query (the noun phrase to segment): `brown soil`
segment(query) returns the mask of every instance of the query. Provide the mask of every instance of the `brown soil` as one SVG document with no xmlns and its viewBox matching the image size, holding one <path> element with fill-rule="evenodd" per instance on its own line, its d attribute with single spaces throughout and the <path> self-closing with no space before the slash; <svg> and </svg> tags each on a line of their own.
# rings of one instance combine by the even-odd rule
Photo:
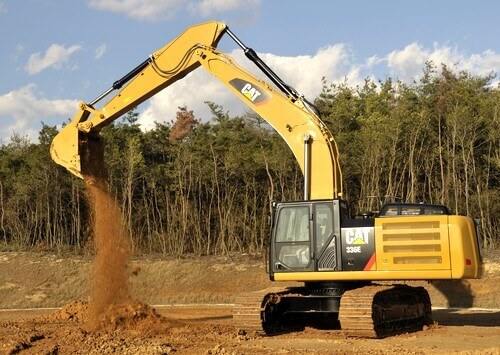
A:
<svg viewBox="0 0 500 355">
<path fill-rule="evenodd" d="M 38 318 L 41 321 L 49 323 L 69 321 L 78 325 L 89 332 L 94 332 L 98 331 L 107 332 L 112 332 L 118 330 L 135 331 L 147 336 L 155 335 L 163 332 L 168 329 L 173 325 L 177 325 L 177 323 L 169 321 L 165 318 L 159 315 L 155 309 L 136 300 L 132 300 L 122 303 L 115 303 L 110 305 L 101 313 L 96 318 L 94 306 L 84 301 L 76 301 L 64 306 L 61 309 Z"/>
<path fill-rule="evenodd" d="M 0 321 L 0 353 L 53 354 L 87 353 L 92 354 L 114 353 L 133 354 L 255 354 L 291 353 L 296 354 L 345 354 L 349 353 L 368 354 L 398 354 L 404 352 L 410 354 L 458 353 L 465 354 L 496 354 L 500 352 L 499 312 L 489 311 L 479 312 L 442 310 L 434 311 L 436 324 L 419 332 L 400 335 L 379 340 L 348 337 L 339 330 L 322 330 L 307 328 L 301 331 L 267 337 L 241 331 L 231 326 L 231 309 L 227 306 L 164 307 L 156 311 L 139 304 L 132 306 L 120 306 L 117 319 L 108 321 L 99 331 L 89 331 L 85 326 L 87 307 L 86 303 L 75 303 L 46 315 L 31 318 L 25 313 L 23 318 L 7 321 Z M 2 318 L 14 318 L 15 312 L 10 315 L 3 314 Z"/>
<path fill-rule="evenodd" d="M 33 310 L 0 311 L 0 353 L 91 353 L 158 354 L 175 352 L 181 354 L 203 353 L 207 354 L 344 353 L 376 354 L 406 352 L 410 354 L 445 353 L 475 353 L 500 354 L 500 300 L 497 296 L 500 290 L 498 253 L 490 254 L 487 259 L 485 277 L 481 280 L 471 280 L 438 286 L 423 283 L 430 293 L 434 306 L 463 305 L 471 304 L 475 307 L 495 307 L 497 311 L 436 309 L 432 313 L 437 324 L 423 331 L 379 340 L 347 338 L 341 331 L 307 328 L 301 331 L 269 337 L 243 333 L 232 326 L 231 307 L 217 304 L 233 302 L 235 293 L 275 286 L 267 280 L 262 260 L 249 256 L 211 257 L 161 260 L 150 256 L 133 260 L 127 270 L 130 280 L 130 294 L 139 301 L 128 301 L 117 303 L 101 314 L 98 331 L 88 326 L 92 316 L 89 303 L 77 299 L 87 300 L 90 288 L 89 276 L 94 258 L 81 256 L 63 257 L 39 253 L 0 253 L 0 308 L 39 307 Z M 162 304 L 166 303 L 184 304 L 184 306 L 150 307 L 145 304 Z M 40 307 L 63 307 L 60 309 L 41 309 Z M 465 289 L 470 292 L 464 297 Z"/>
</svg>

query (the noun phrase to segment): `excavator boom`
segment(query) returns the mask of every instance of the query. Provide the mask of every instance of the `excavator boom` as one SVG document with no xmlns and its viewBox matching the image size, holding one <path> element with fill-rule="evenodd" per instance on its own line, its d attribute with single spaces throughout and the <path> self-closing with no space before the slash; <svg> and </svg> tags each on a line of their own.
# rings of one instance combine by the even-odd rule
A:
<svg viewBox="0 0 500 355">
<path fill-rule="evenodd" d="M 337 147 L 332 135 L 324 124 L 318 117 L 311 104 L 293 88 L 282 81 L 258 56 L 252 49 L 247 47 L 221 22 L 209 22 L 191 27 L 174 40 L 160 49 L 122 78 L 114 83 L 111 88 L 90 103 L 81 102 L 74 119 L 54 138 L 51 148 L 51 154 L 54 161 L 68 169 L 71 173 L 81 178 L 86 175 L 99 176 L 102 172 L 103 151 L 99 131 L 125 113 L 197 68 L 201 66 L 227 86 L 233 93 L 268 122 L 285 140 L 294 154 L 306 178 L 304 191 L 305 199 L 330 199 L 340 197 L 342 190 L 342 180 Z M 255 63 L 271 81 L 274 86 L 256 78 L 251 74 L 236 64 L 232 58 L 215 49 L 224 32 L 228 34 L 244 51 L 247 57 Z M 96 104 L 115 90 L 121 90 L 101 107 L 97 109 Z"/>
</svg>

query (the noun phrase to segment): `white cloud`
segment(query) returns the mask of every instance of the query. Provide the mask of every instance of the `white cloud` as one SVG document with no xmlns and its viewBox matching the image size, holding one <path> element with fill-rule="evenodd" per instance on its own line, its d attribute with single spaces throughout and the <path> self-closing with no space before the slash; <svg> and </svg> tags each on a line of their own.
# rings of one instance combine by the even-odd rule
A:
<svg viewBox="0 0 500 355">
<path fill-rule="evenodd" d="M 383 58 L 381 58 L 377 55 L 373 55 L 365 60 L 365 66 L 367 69 L 371 69 L 376 66 L 384 62 L 386 60 Z"/>
<path fill-rule="evenodd" d="M 252 8 L 256 8 L 261 5 L 261 0 L 202 0 L 198 2 L 191 2 L 190 7 L 192 12 L 198 14 L 203 17 L 208 17 L 212 15 L 217 13 L 221 13 L 238 10 L 242 10 L 247 11 Z"/>
<path fill-rule="evenodd" d="M 163 20 L 171 20 L 175 18 L 179 10 L 180 10 L 185 6 L 186 0 L 150 0 L 146 1 L 142 0 L 90 0 L 88 3 L 90 7 L 95 9 L 109 11 L 121 14 L 134 19 L 153 22 Z"/>
<path fill-rule="evenodd" d="M 480 75 L 486 75 L 491 74 L 492 71 L 496 72 L 500 74 L 500 55 L 491 50 L 487 50 L 479 54 L 474 54 L 470 56 L 464 64 L 463 68 L 473 73 Z"/>
<path fill-rule="evenodd" d="M 146 1 L 142 0 L 88 0 L 89 7 L 99 10 L 108 11 L 124 15 L 137 20 L 154 22 L 164 20 L 168 21 L 176 18 L 180 12 L 184 12 L 188 10 L 193 14 L 197 14 L 203 17 L 207 17 L 216 14 L 231 12 L 244 12 L 248 15 L 248 11 L 254 10 L 260 6 L 262 0 L 150 0 Z M 254 13 L 249 14 L 254 17 Z"/>
<path fill-rule="evenodd" d="M 418 75 L 424 66 L 425 61 L 428 56 L 428 53 L 422 53 L 422 46 L 416 43 L 412 43 L 404 48 L 403 50 L 390 52 L 386 57 L 388 66 L 392 71 L 395 74 L 403 80 L 407 80 Z"/>
<path fill-rule="evenodd" d="M 35 74 L 40 72 L 50 67 L 54 69 L 60 69 L 64 63 L 66 63 L 71 55 L 81 50 L 83 46 L 79 45 L 74 45 L 67 48 L 62 45 L 58 44 L 52 44 L 46 51 L 45 55 L 41 56 L 40 52 L 35 53 L 31 55 L 25 68 L 26 71 L 30 74 Z"/>
<path fill-rule="evenodd" d="M 95 50 L 95 59 L 99 59 L 106 53 L 107 49 L 107 44 L 103 43 Z"/>
<path fill-rule="evenodd" d="M 467 55 L 459 52 L 457 48 L 448 46 L 440 45 L 435 43 L 433 49 L 426 49 L 421 45 L 415 42 L 408 45 L 403 50 L 396 50 L 386 55 L 387 65 L 391 72 L 402 80 L 407 81 L 413 78 L 417 78 L 421 75 L 426 61 L 431 61 L 439 67 L 442 64 L 446 64 L 450 69 L 461 70 L 466 70 L 473 75 L 487 75 L 493 72 L 500 73 L 500 55 L 491 50 L 487 50 L 479 54 Z"/>
<path fill-rule="evenodd" d="M 0 96 L 0 122 L 2 122 L 0 129 L 0 139 L 7 139 L 14 132 L 24 135 L 28 135 L 30 139 L 37 140 L 37 132 L 36 127 L 39 127 L 41 121 L 48 122 L 55 119 L 57 123 L 62 123 L 68 118 L 72 117 L 77 110 L 77 106 L 78 102 L 74 100 L 67 100 L 61 99 L 51 100 L 41 97 L 41 94 L 36 92 L 37 84 L 31 83 L 21 88 Z"/>
<path fill-rule="evenodd" d="M 286 82 L 311 99 L 320 94 L 322 87 L 321 78 L 325 77 L 328 82 L 336 82 L 343 81 L 347 76 L 347 83 L 354 85 L 361 83 L 362 79 L 355 67 L 353 57 L 348 47 L 343 44 L 337 44 L 335 45 L 322 48 L 313 56 L 307 55 L 292 57 L 277 56 L 272 54 L 263 54 L 259 56 Z"/>
</svg>

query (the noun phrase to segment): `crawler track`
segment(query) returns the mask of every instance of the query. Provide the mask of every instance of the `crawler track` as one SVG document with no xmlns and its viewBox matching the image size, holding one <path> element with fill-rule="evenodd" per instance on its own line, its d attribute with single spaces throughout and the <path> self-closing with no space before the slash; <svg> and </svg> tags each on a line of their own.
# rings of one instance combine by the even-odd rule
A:
<svg viewBox="0 0 500 355">
<path fill-rule="evenodd" d="M 426 290 L 422 287 L 415 288 L 404 285 L 388 286 L 381 286 L 374 285 L 346 291 L 341 299 L 339 318 L 342 330 L 350 335 L 354 336 L 376 338 L 386 337 L 404 332 L 419 330 L 424 326 L 432 323 L 430 298 Z"/>
<path fill-rule="evenodd" d="M 271 297 L 275 297 L 279 294 L 288 293 L 281 288 L 270 288 L 262 290 L 238 295 L 235 300 L 233 311 L 233 324 L 238 328 L 248 331 L 255 331 L 264 334 L 265 332 L 265 326 L 264 311 L 266 307 L 267 300 Z"/>
<path fill-rule="evenodd" d="M 404 332 L 419 330 L 424 326 L 432 323 L 430 298 L 426 290 L 422 287 L 415 288 L 404 285 L 372 285 L 345 291 L 341 299 L 338 317 L 342 330 L 351 336 L 374 338 L 386 337 Z M 248 331 L 255 331 L 262 334 L 270 334 L 283 331 L 287 328 L 295 328 L 299 324 L 291 324 L 288 317 L 288 324 L 284 324 L 284 316 L 287 312 L 284 300 L 290 301 L 290 297 L 296 300 L 305 295 L 304 288 L 293 288 L 285 290 L 276 288 L 272 288 L 259 291 L 238 295 L 233 310 L 233 322 L 236 327 Z M 337 313 L 331 313 L 331 318 L 336 318 Z"/>
</svg>

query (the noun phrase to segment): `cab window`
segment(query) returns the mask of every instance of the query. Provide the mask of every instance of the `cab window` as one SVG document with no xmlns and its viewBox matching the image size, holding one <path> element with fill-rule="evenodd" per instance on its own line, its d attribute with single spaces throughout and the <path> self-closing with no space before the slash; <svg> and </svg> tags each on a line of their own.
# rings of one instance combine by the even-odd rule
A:
<svg viewBox="0 0 500 355">
<path fill-rule="evenodd" d="M 291 269 L 303 269 L 308 267 L 311 262 L 310 244 L 309 211 L 309 207 L 305 206 L 295 207 L 286 207 L 281 209 L 279 213 L 276 230 L 275 244 L 277 260 L 283 265 Z"/>
<path fill-rule="evenodd" d="M 321 251 L 329 239 L 333 231 L 333 212 L 331 204 L 317 204 L 315 207 L 315 221 L 316 251 Z"/>
<path fill-rule="evenodd" d="M 287 207 L 280 210 L 277 227 L 276 236 L 276 242 L 285 242 L 306 241 L 310 241 L 309 224 L 309 207 Z"/>
</svg>

